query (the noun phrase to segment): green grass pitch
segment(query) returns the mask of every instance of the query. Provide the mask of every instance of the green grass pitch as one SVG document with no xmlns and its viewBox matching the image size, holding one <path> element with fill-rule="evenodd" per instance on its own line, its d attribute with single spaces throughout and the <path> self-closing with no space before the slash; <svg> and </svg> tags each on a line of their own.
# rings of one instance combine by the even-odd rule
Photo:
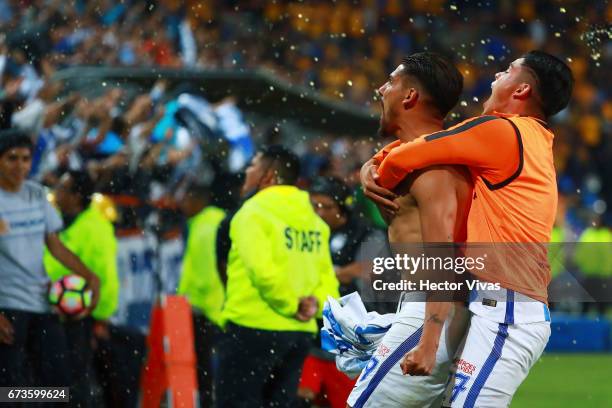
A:
<svg viewBox="0 0 612 408">
<path fill-rule="evenodd" d="M 544 354 L 540 360 L 535 365 L 517 392 L 511 405 L 512 408 L 553 408 L 568 407 L 601 408 L 612 407 L 612 354 Z"/>
</svg>

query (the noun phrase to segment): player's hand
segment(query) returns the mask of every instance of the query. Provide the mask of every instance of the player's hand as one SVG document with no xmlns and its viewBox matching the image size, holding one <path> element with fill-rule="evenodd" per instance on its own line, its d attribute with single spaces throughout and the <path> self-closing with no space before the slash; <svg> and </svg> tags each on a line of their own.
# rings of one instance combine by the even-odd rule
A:
<svg viewBox="0 0 612 408">
<path fill-rule="evenodd" d="M 95 339 L 108 340 L 110 339 L 110 332 L 109 325 L 108 321 L 96 320 L 93 327 L 94 337 Z"/>
<path fill-rule="evenodd" d="M 298 310 L 295 316 L 297 320 L 305 322 L 310 320 L 315 316 L 317 312 L 319 307 L 317 298 L 313 296 L 306 297 L 300 298 Z"/>
<path fill-rule="evenodd" d="M 7 317 L 0 313 L 0 343 L 9 344 L 9 345 L 13 344 L 14 340 L 14 330 L 12 324 Z"/>
<path fill-rule="evenodd" d="M 87 288 L 92 291 L 92 299 L 91 304 L 87 310 L 87 314 L 91 314 L 97 305 L 99 299 L 100 283 L 99 277 L 92 273 L 86 278 L 87 282 Z"/>
<path fill-rule="evenodd" d="M 435 366 L 436 358 L 436 351 L 433 347 L 428 347 L 422 344 L 419 344 L 405 355 L 400 365 L 401 368 L 404 375 L 423 376 L 431 375 Z"/>
<path fill-rule="evenodd" d="M 399 206 L 392 201 L 398 196 L 391 191 L 378 185 L 376 181 L 380 178 L 377 172 L 378 165 L 377 167 L 371 159 L 362 166 L 360 173 L 360 180 L 364 191 L 364 195 L 377 204 L 382 211 L 392 216 L 399 210 Z"/>
</svg>

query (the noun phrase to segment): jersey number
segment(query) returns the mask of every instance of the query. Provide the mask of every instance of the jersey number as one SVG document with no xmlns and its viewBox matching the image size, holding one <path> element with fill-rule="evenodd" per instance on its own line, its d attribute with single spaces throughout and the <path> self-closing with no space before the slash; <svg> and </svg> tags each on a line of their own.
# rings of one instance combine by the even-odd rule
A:
<svg viewBox="0 0 612 408">
<path fill-rule="evenodd" d="M 460 393 L 466 390 L 466 383 L 470 380 L 470 376 L 465 374 L 459 373 L 454 374 L 455 379 L 455 383 L 454 384 L 450 402 L 452 403 Z"/>
</svg>

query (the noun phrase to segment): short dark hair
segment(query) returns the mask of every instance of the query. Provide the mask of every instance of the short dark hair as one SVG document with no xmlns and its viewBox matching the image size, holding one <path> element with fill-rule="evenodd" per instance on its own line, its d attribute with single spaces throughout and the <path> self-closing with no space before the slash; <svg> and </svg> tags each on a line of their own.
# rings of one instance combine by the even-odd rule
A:
<svg viewBox="0 0 612 408">
<path fill-rule="evenodd" d="M 352 200 L 352 194 L 349 187 L 341 180 L 338 177 L 319 177 L 314 179 L 309 189 L 310 194 L 319 194 L 327 196 L 334 200 L 334 201 L 339 207 L 343 214 L 348 214 L 349 212 Z"/>
<path fill-rule="evenodd" d="M 431 52 L 419 52 L 403 58 L 401 63 L 403 67 L 402 73 L 414 77 L 420 84 L 432 99 L 434 107 L 438 110 L 442 117 L 445 117 L 458 101 L 463 89 L 463 77 L 459 71 L 450 60 L 438 54 Z"/>
<path fill-rule="evenodd" d="M 209 184 L 199 181 L 192 180 L 188 183 L 185 192 L 185 197 L 192 198 L 200 199 L 205 201 L 209 201 L 212 196 L 211 191 L 211 187 Z"/>
<path fill-rule="evenodd" d="M 95 191 L 95 187 L 92 179 L 89 175 L 87 171 L 77 170 L 69 170 L 64 173 L 69 175 L 72 181 L 71 192 L 78 194 L 81 198 L 81 201 L 83 208 L 87 208 L 91 201 L 93 195 Z"/>
<path fill-rule="evenodd" d="M 574 81 L 571 69 L 561 60 L 554 56 L 539 50 L 534 50 L 527 53 L 522 56 L 524 60 L 523 64 L 534 72 L 538 81 L 536 90 L 540 96 L 542 103 L 542 110 L 546 117 L 554 115 L 566 107 L 568 104 L 572 93 Z"/>
<path fill-rule="evenodd" d="M 15 148 L 20 148 L 24 147 L 29 149 L 31 153 L 34 147 L 31 139 L 29 135 L 22 131 L 15 128 L 0 130 L 0 156 L 5 154 L 8 151 Z"/>
<path fill-rule="evenodd" d="M 262 155 L 262 159 L 267 162 L 270 169 L 274 169 L 278 179 L 278 184 L 293 185 L 297 183 L 300 173 L 300 160 L 294 153 L 281 145 L 269 145 L 261 148 L 259 151 Z"/>
</svg>

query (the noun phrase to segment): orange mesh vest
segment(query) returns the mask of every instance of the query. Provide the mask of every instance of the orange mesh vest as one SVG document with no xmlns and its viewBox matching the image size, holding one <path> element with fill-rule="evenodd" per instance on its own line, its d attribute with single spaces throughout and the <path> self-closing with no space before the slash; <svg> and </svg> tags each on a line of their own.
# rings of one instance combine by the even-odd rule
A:
<svg viewBox="0 0 612 408">
<path fill-rule="evenodd" d="M 486 271 L 471 271 L 477 279 L 499 283 L 503 286 L 546 303 L 547 297 L 547 287 L 550 280 L 550 268 L 547 261 L 545 244 L 549 242 L 557 206 L 557 189 L 552 150 L 554 136 L 543 121 L 534 118 L 496 113 L 469 119 L 447 130 L 423 136 L 411 142 L 405 143 L 394 142 L 373 157 L 379 164 L 379 183 L 384 187 L 392 189 L 411 171 L 438 164 L 455 164 L 468 166 L 474 180 L 474 194 L 468 219 L 468 246 L 480 243 L 488 245 L 477 251 L 468 248 L 469 252 L 487 253 L 495 255 L 486 263 Z M 501 243 L 517 243 L 505 245 Z"/>
</svg>

